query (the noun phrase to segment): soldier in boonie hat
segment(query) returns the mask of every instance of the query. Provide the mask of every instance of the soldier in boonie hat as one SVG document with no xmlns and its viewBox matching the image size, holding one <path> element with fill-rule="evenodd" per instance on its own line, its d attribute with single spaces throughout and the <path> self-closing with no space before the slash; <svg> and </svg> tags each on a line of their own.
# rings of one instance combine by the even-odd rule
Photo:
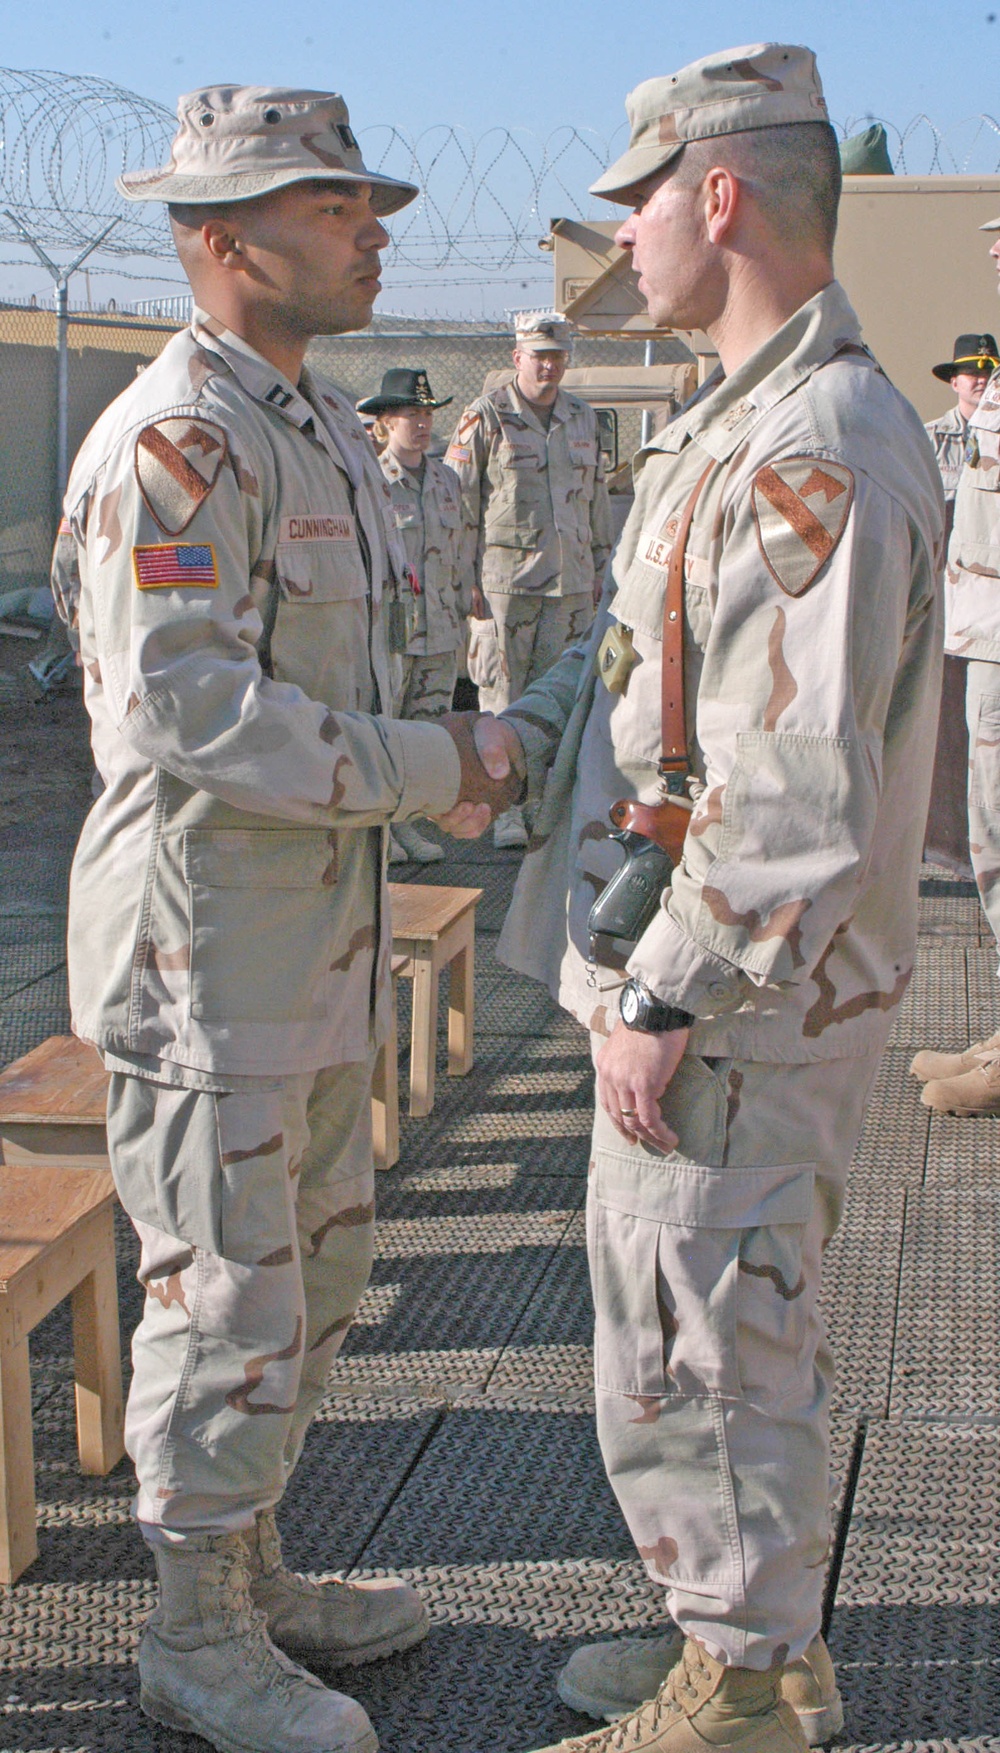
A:
<svg viewBox="0 0 1000 1753">
<path fill-rule="evenodd" d="M 829 120 L 813 52 L 802 46 L 758 43 L 700 59 L 672 75 L 650 79 L 639 85 L 625 100 L 632 134 L 628 149 L 591 187 L 590 193 L 627 204 L 635 186 L 673 162 L 687 142 L 793 123 Z"/>
<path fill-rule="evenodd" d="M 371 209 L 381 216 L 393 214 L 419 194 L 415 185 L 367 170 L 351 126 L 347 107 L 341 95 L 273 87 L 219 85 L 181 96 L 177 107 L 179 129 L 172 146 L 170 163 L 159 169 L 124 173 L 115 180 L 119 190 L 129 201 L 163 201 L 174 205 L 227 203 L 252 199 L 301 181 L 330 180 L 371 184 Z"/>
</svg>

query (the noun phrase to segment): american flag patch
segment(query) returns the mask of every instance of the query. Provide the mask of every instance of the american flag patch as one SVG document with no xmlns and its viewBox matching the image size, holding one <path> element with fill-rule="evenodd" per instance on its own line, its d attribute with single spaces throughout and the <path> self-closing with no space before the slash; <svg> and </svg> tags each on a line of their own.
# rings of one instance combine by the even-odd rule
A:
<svg viewBox="0 0 1000 1753">
<path fill-rule="evenodd" d="M 142 590 L 195 585 L 217 589 L 218 581 L 214 551 L 210 544 L 172 544 L 133 546 L 132 554 L 136 585 Z"/>
</svg>

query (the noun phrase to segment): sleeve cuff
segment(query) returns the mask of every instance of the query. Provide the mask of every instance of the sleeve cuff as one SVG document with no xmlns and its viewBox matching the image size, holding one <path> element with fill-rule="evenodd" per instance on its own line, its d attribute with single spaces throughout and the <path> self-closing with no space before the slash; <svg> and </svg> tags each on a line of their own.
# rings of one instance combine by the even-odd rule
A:
<svg viewBox="0 0 1000 1753">
<path fill-rule="evenodd" d="M 404 786 L 392 819 L 406 819 L 416 815 L 439 816 L 453 808 L 459 797 L 461 778 L 461 765 L 454 741 L 447 731 L 431 722 L 392 720 L 389 725 L 390 737 L 397 740 L 401 752 L 400 767 L 404 776 Z"/>
<path fill-rule="evenodd" d="M 736 1008 L 746 996 L 742 970 L 708 951 L 688 937 L 664 908 L 646 930 L 627 963 L 627 974 L 641 980 L 657 998 L 690 1012 L 701 1019 L 723 1014 Z"/>
</svg>

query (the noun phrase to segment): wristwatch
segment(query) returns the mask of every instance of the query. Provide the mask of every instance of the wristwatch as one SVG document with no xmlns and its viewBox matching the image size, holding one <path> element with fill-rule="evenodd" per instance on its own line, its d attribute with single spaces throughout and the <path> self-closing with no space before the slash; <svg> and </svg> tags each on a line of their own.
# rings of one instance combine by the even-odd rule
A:
<svg viewBox="0 0 1000 1753">
<path fill-rule="evenodd" d="M 622 988 L 619 1004 L 621 1019 L 627 1028 L 640 1031 L 656 1033 L 670 1032 L 691 1027 L 695 1020 L 694 1015 L 678 1007 L 667 1004 L 658 999 L 638 980 L 630 978 Z"/>
</svg>

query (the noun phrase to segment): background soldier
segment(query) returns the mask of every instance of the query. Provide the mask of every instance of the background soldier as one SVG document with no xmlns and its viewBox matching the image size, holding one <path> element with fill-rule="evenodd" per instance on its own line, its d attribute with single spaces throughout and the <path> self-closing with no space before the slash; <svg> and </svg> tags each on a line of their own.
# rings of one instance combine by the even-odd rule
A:
<svg viewBox="0 0 1000 1753">
<path fill-rule="evenodd" d="M 1000 509 L 997 502 L 1000 485 L 1000 375 L 992 336 L 960 337 L 989 343 L 994 369 L 975 407 L 969 411 L 964 463 L 958 483 L 946 574 L 946 653 L 963 661 L 966 668 L 966 720 L 968 732 L 968 810 L 969 850 L 982 905 L 995 938 L 1000 945 Z M 1000 1116 L 1000 1031 L 957 1054 L 925 1049 L 915 1056 L 910 1070 L 924 1083 L 922 1102 L 935 1110 L 967 1116 Z M 989 250 L 1000 272 L 1000 239 Z M 1000 233 L 1000 217 L 980 229 Z"/>
<path fill-rule="evenodd" d="M 822 1250 L 836 1227 L 869 1087 L 915 955 L 917 879 L 940 681 L 941 485 L 920 420 L 874 364 L 831 266 L 841 167 L 811 52 L 770 43 L 731 50 L 643 84 L 630 96 L 631 146 L 592 191 L 634 208 L 615 240 L 629 251 L 654 323 L 708 331 L 722 360 L 719 374 L 636 459 L 636 496 L 592 637 L 510 707 L 494 734 L 520 737 L 536 786 L 550 773 L 499 950 L 505 961 L 543 980 L 593 1033 L 598 1095 L 588 1199 L 588 1236 L 595 1300 L 597 1418 L 605 1464 L 639 1550 L 678 1628 L 650 1642 L 578 1651 L 561 1680 L 562 1697 L 597 1716 L 635 1711 L 626 1724 L 563 1744 L 590 1753 L 639 1745 L 649 1753 L 703 1753 L 706 1745 L 781 1753 L 831 1735 L 842 1716 L 832 1669 L 819 1633 L 828 1522 L 830 1359 L 817 1306 Z M 648 920 L 591 941 L 591 905 L 621 861 L 606 829 L 617 799 L 652 833 L 687 820 L 683 849 Z"/>
<path fill-rule="evenodd" d="M 926 857 L 967 875 L 969 868 L 969 842 L 967 812 L 968 770 L 968 737 L 965 720 L 966 665 L 960 657 L 945 655 L 941 704 L 925 850 Z M 958 402 L 948 412 L 925 425 L 934 448 L 945 491 L 947 528 L 950 533 L 956 492 L 966 449 L 969 418 L 976 409 L 991 373 L 1000 362 L 993 335 L 968 333 L 956 337 L 953 359 L 931 367 L 934 375 L 954 388 Z"/>
<path fill-rule="evenodd" d="M 374 1238 L 369 1078 L 386 1027 L 390 941 L 382 826 L 421 811 L 485 827 L 488 807 L 452 807 L 461 788 L 486 783 L 463 729 L 389 720 L 382 601 L 404 566 L 379 465 L 348 401 L 302 363 L 310 337 L 362 327 L 370 317 L 386 233 L 381 221 L 417 190 L 364 168 L 343 101 L 335 95 L 226 86 L 182 98 L 170 166 L 121 179 L 128 199 L 167 201 L 177 250 L 195 294 L 195 320 L 102 416 L 78 455 L 64 504 L 80 558 L 79 634 L 96 761 L 106 789 L 86 820 L 74 863 L 68 934 L 74 1030 L 100 1047 L 109 1071 L 108 1142 L 117 1188 L 140 1237 L 145 1309 L 135 1340 L 126 1436 L 138 1475 L 137 1517 L 156 1558 L 161 1601 L 140 1642 L 141 1705 L 153 1717 L 237 1753 L 377 1748 L 365 1711 L 286 1659 L 272 1644 L 352 1664 L 403 1649 L 426 1635 L 427 1617 L 417 1593 L 399 1580 L 315 1585 L 283 1568 L 274 1513 L 367 1280 Z"/>
<path fill-rule="evenodd" d="M 359 415 L 374 415 L 382 472 L 389 485 L 396 526 L 403 542 L 410 571 L 401 599 L 405 623 L 400 635 L 399 680 L 394 673 L 393 712 L 400 718 L 434 720 L 451 710 L 469 605 L 463 598 L 459 572 L 461 515 L 460 494 L 453 470 L 426 454 L 431 441 L 434 410 L 449 405 L 452 399 L 434 400 L 425 370 L 397 368 L 385 372 L 379 393 L 357 404 Z M 411 859 L 424 864 L 442 860 L 443 849 L 408 822 L 395 826 L 390 843 L 390 863 Z"/>
<path fill-rule="evenodd" d="M 977 407 L 990 376 L 1000 363 L 995 338 L 989 333 L 971 334 L 956 337 L 953 359 L 931 367 L 933 374 L 942 381 L 950 383 L 957 397 L 956 405 L 941 417 L 926 423 L 941 473 L 948 505 L 953 505 L 964 460 L 969 419 Z"/>
<path fill-rule="evenodd" d="M 591 624 L 611 546 L 610 517 L 596 418 L 587 404 L 559 388 L 569 360 L 572 326 L 557 312 L 519 314 L 515 321 L 514 380 L 473 401 L 461 417 L 445 459 L 460 477 L 463 511 L 463 574 L 476 618 L 491 617 L 496 648 L 491 655 L 481 654 L 475 680 L 490 675 L 480 688 L 480 703 L 494 713 L 517 699 Z M 498 847 L 526 846 L 527 836 L 521 812 L 515 808 L 496 821 L 493 840 Z"/>
</svg>

